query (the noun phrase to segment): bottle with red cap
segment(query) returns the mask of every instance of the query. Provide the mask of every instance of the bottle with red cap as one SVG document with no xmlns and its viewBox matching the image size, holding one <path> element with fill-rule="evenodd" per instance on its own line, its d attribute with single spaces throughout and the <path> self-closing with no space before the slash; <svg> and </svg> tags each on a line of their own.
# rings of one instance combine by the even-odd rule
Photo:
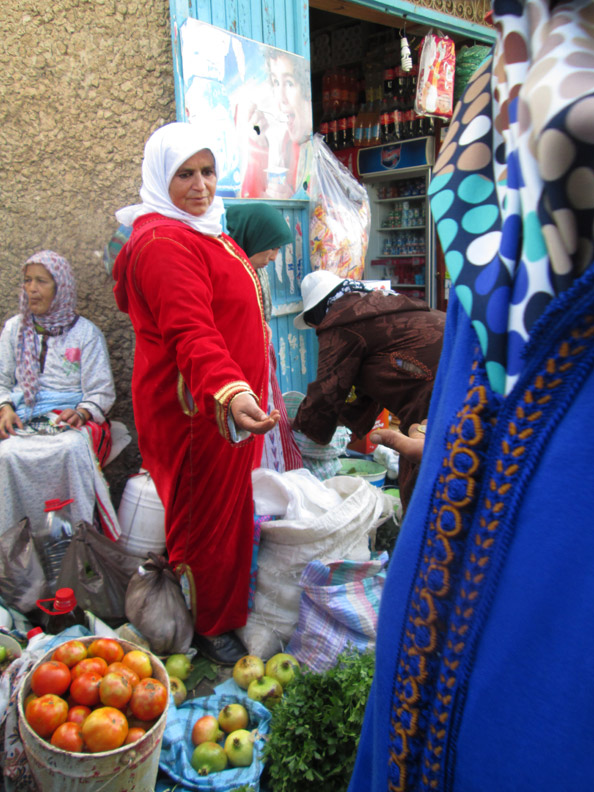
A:
<svg viewBox="0 0 594 792">
<path fill-rule="evenodd" d="M 68 507 L 75 499 L 62 500 L 57 498 L 45 501 L 45 508 L 46 518 L 43 528 L 35 532 L 33 537 L 36 549 L 42 564 L 48 586 L 50 591 L 55 590 L 56 583 L 60 572 L 63 559 L 73 535 L 73 531 Z"/>
<path fill-rule="evenodd" d="M 55 635 L 72 626 L 77 625 L 86 625 L 86 619 L 84 611 L 78 604 L 73 589 L 69 588 L 61 588 L 56 591 L 55 597 L 46 599 L 37 600 L 36 605 L 46 614 L 42 618 L 46 632 Z M 52 608 L 47 607 L 42 603 L 54 603 Z"/>
</svg>

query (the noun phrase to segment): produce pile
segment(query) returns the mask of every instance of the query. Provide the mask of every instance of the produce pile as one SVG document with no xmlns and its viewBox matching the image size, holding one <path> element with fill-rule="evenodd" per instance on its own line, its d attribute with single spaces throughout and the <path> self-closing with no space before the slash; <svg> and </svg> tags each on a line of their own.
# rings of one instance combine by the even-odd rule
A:
<svg viewBox="0 0 594 792">
<path fill-rule="evenodd" d="M 222 771 L 229 765 L 233 767 L 249 767 L 253 760 L 257 729 L 250 730 L 249 714 L 245 706 L 238 701 L 224 705 L 216 717 L 211 714 L 200 715 L 192 725 L 191 738 L 194 748 L 190 762 L 195 771 L 201 776 Z M 299 663 L 293 656 L 286 653 L 279 653 L 264 663 L 262 659 L 254 655 L 246 655 L 238 660 L 233 669 L 233 679 L 251 700 L 259 702 L 269 709 L 273 709 L 281 700 L 285 688 L 291 684 L 299 667 Z M 165 666 L 179 671 L 181 661 L 177 655 L 173 665 L 170 657 Z"/>
<path fill-rule="evenodd" d="M 57 748 L 70 752 L 81 753 L 109 751 L 137 741 L 154 725 L 169 704 L 167 686 L 154 677 L 150 655 L 140 650 L 127 651 L 117 640 L 110 638 L 97 638 L 88 645 L 78 640 L 70 640 L 58 646 L 49 659 L 38 664 L 31 675 L 31 692 L 24 701 L 25 719 L 34 732 Z"/>
</svg>

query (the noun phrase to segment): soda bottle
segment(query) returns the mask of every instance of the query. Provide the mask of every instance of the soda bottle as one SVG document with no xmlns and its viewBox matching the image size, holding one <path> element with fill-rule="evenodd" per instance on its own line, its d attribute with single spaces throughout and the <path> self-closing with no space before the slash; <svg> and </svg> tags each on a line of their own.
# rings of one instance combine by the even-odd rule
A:
<svg viewBox="0 0 594 792">
<path fill-rule="evenodd" d="M 36 605 L 46 614 L 43 618 L 45 632 L 50 633 L 55 635 L 72 626 L 77 625 L 86 625 L 86 621 L 85 614 L 78 604 L 73 589 L 69 588 L 61 588 L 56 591 L 54 598 L 37 600 Z M 48 609 L 41 603 L 52 602 L 54 606 L 52 610 Z"/>
</svg>

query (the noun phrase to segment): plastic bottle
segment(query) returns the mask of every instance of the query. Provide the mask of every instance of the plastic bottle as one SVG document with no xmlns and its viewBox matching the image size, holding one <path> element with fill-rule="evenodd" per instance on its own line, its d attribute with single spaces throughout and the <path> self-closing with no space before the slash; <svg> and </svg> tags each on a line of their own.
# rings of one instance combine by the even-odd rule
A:
<svg viewBox="0 0 594 792">
<path fill-rule="evenodd" d="M 56 635 L 71 626 L 78 625 L 86 626 L 86 619 L 84 611 L 78 604 L 74 592 L 71 588 L 62 588 L 57 590 L 54 598 L 37 600 L 36 604 L 46 615 L 43 620 L 46 632 Z M 51 602 L 55 605 L 52 611 L 42 605 L 46 602 Z"/>
<path fill-rule="evenodd" d="M 60 572 L 63 559 L 73 534 L 73 530 L 65 507 L 72 503 L 74 499 L 63 500 L 53 499 L 45 502 L 46 519 L 43 528 L 34 535 L 34 542 L 41 561 L 47 582 L 51 590 L 53 590 Z"/>
</svg>

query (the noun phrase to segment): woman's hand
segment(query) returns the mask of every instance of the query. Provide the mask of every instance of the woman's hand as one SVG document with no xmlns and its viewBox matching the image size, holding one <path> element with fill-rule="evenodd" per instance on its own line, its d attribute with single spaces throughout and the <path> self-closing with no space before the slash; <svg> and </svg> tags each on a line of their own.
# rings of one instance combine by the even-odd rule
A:
<svg viewBox="0 0 594 792">
<path fill-rule="evenodd" d="M 424 448 L 425 436 L 424 431 L 419 431 L 419 424 L 415 423 L 410 426 L 408 436 L 397 430 L 387 429 L 375 430 L 370 436 L 370 441 L 377 444 L 381 444 L 394 450 L 412 462 L 420 462 L 422 458 Z M 421 421 L 421 425 L 426 426 L 427 420 Z"/>
<path fill-rule="evenodd" d="M 233 418 L 238 428 L 248 431 L 254 434 L 265 434 L 276 426 L 280 417 L 279 411 L 275 409 L 268 415 L 259 407 L 253 396 L 246 392 L 238 395 L 234 397 L 230 406 L 230 410 Z"/>
<path fill-rule="evenodd" d="M 23 425 L 19 417 L 9 404 L 5 404 L 0 410 L 0 439 L 7 439 L 11 435 L 15 435 L 15 427 L 23 430 Z"/>
<path fill-rule="evenodd" d="M 67 408 L 58 415 L 57 422 L 60 423 L 65 423 L 74 428 L 79 428 L 89 421 L 91 417 L 89 411 L 83 408 L 71 409 L 72 408 Z"/>
</svg>

